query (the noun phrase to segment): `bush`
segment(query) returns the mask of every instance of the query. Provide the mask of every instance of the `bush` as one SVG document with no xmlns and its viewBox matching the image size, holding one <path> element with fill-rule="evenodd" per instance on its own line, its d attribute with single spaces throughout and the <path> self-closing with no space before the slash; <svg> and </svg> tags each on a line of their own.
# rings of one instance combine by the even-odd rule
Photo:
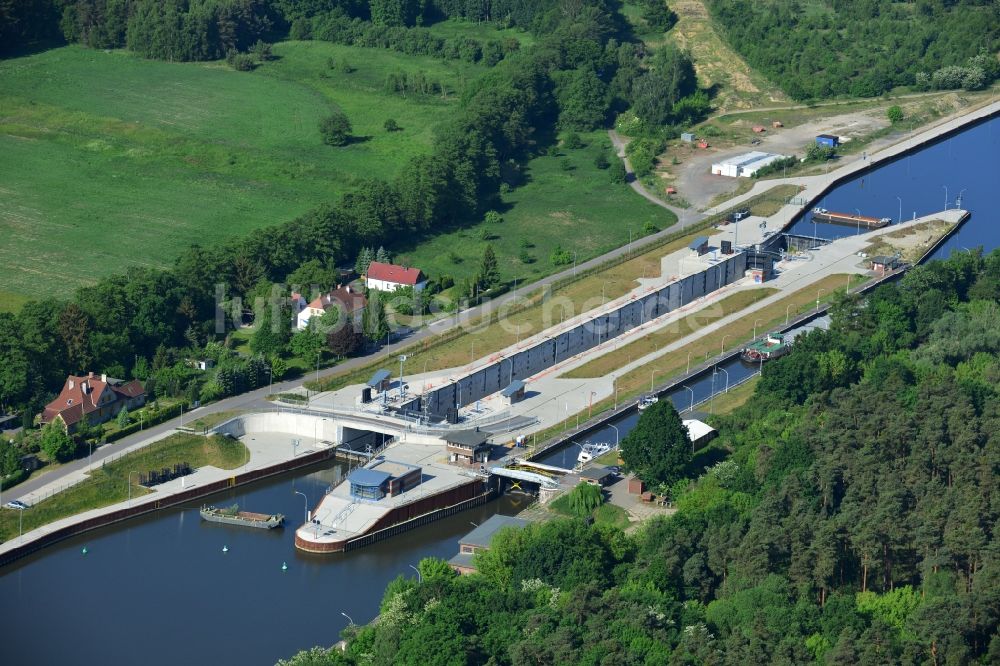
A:
<svg viewBox="0 0 1000 666">
<path fill-rule="evenodd" d="M 648 235 L 656 233 L 660 230 L 657 226 L 650 221 L 647 221 L 642 228 L 643 234 Z"/>
<path fill-rule="evenodd" d="M 384 127 L 385 131 L 390 132 L 394 132 L 399 131 L 402 129 L 394 119 L 390 118 L 384 122 Z"/>
<path fill-rule="evenodd" d="M 503 222 L 503 218 L 500 213 L 495 210 L 490 210 L 485 213 L 484 220 L 488 224 L 499 224 Z"/>
<path fill-rule="evenodd" d="M 574 168 L 571 161 L 567 158 L 563 158 L 560 162 L 560 166 L 561 170 L 568 172 L 573 170 Z"/>
<path fill-rule="evenodd" d="M 582 148 L 584 145 L 580 135 L 574 132 L 570 132 L 566 137 L 562 143 L 565 148 L 573 150 Z"/>
<path fill-rule="evenodd" d="M 522 263 L 527 265 L 535 262 L 535 257 L 530 254 L 527 249 L 522 249 L 519 254 L 519 259 Z"/>
<path fill-rule="evenodd" d="M 606 153 L 602 151 L 595 156 L 594 163 L 595 167 L 601 170 L 609 169 L 611 163 Z"/>
<path fill-rule="evenodd" d="M 627 180 L 627 173 L 624 164 L 621 160 L 616 160 L 609 170 L 611 184 L 624 184 Z"/>
<path fill-rule="evenodd" d="M 324 143 L 333 146 L 343 146 L 349 143 L 352 127 L 350 121 L 344 113 L 340 112 L 335 112 L 320 122 L 319 129 Z"/>
<path fill-rule="evenodd" d="M 254 69 L 256 65 L 254 57 L 247 53 L 241 53 L 231 48 L 226 55 L 226 61 L 229 66 L 238 71 L 250 71 Z"/>
<path fill-rule="evenodd" d="M 893 105 L 887 109 L 886 115 L 888 119 L 892 124 L 896 124 L 904 119 L 904 113 L 899 105 Z"/>
<path fill-rule="evenodd" d="M 573 254 L 567 250 L 564 250 L 561 246 L 557 246 L 550 255 L 550 261 L 554 266 L 567 265 L 573 263 Z"/>
</svg>

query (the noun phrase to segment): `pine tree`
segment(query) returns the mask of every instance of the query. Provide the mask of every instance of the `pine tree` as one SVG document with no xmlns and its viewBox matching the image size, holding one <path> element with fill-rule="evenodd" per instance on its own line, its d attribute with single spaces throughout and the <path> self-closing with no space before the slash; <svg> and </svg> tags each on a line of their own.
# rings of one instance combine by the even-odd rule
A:
<svg viewBox="0 0 1000 666">
<path fill-rule="evenodd" d="M 356 273 L 360 275 L 366 274 L 370 264 L 374 259 L 374 251 L 369 247 L 362 247 L 358 254 L 354 268 Z"/>
<path fill-rule="evenodd" d="M 382 263 L 390 263 L 390 257 L 388 253 L 383 246 L 380 246 L 377 251 L 375 261 Z"/>
<path fill-rule="evenodd" d="M 485 248 L 479 273 L 479 282 L 481 289 L 486 290 L 490 289 L 498 284 L 500 280 L 498 264 L 492 244 L 488 244 Z"/>
<path fill-rule="evenodd" d="M 368 304 L 363 312 L 362 319 L 362 327 L 364 336 L 369 340 L 377 343 L 386 337 L 389 331 L 389 327 L 384 306 L 380 298 L 374 295 L 377 292 L 373 292 L 373 296 L 369 299 Z"/>
</svg>

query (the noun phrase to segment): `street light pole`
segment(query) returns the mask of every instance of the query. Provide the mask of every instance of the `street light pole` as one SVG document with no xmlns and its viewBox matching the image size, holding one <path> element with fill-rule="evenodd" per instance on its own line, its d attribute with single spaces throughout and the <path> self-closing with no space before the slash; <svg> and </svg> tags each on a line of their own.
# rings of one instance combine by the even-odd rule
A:
<svg viewBox="0 0 1000 666">
<path fill-rule="evenodd" d="M 306 495 L 300 491 L 295 490 L 297 491 L 293 491 L 294 494 L 302 495 L 304 502 L 304 518 L 305 518 L 304 522 L 307 523 L 309 522 L 308 499 Z"/>
<path fill-rule="evenodd" d="M 753 339 L 756 339 L 756 333 L 757 327 L 759 322 L 761 322 L 761 319 L 756 319 L 754 320 L 753 329 Z"/>
<path fill-rule="evenodd" d="M 403 365 L 408 356 L 404 354 L 399 356 L 400 367 L 399 384 L 399 395 L 401 401 L 404 395 Z"/>
<path fill-rule="evenodd" d="M 690 369 L 691 351 L 689 351 L 687 357 L 687 369 L 686 374 L 690 374 Z"/>
<path fill-rule="evenodd" d="M 730 337 L 731 334 L 728 334 L 724 335 L 721 342 L 720 355 L 724 355 L 724 349 L 725 351 L 724 344 L 727 337 Z"/>
<path fill-rule="evenodd" d="M 695 393 L 694 393 L 693 389 L 692 389 L 686 385 L 682 385 L 682 389 L 683 388 L 687 390 L 691 393 L 691 399 L 689 409 L 688 411 L 693 411 Z"/>
<path fill-rule="evenodd" d="M 901 197 L 897 196 L 896 196 L 899 205 L 898 216 L 898 222 L 896 223 L 901 223 L 902 221 L 902 202 Z"/>
<path fill-rule="evenodd" d="M 817 310 L 819 309 L 820 305 L 820 293 L 827 290 L 824 288 L 819 288 L 817 292 L 816 306 Z"/>
<path fill-rule="evenodd" d="M 416 572 L 418 577 L 418 583 L 422 583 L 422 576 L 419 570 L 416 566 L 412 565 L 407 565 Z"/>
<path fill-rule="evenodd" d="M 726 377 L 726 381 L 724 391 L 724 393 L 728 393 L 729 378 L 728 371 L 724 368 L 718 367 L 717 370 L 722 372 L 725 373 Z"/>
<path fill-rule="evenodd" d="M 861 234 L 860 233 L 860 223 L 861 213 L 859 208 L 856 208 L 857 218 L 856 217 L 857 227 L 857 235 Z"/>
<path fill-rule="evenodd" d="M 344 612 L 341 612 L 341 615 L 345 617 L 345 618 L 349 620 L 350 626 L 355 626 L 355 624 L 352 618 Z"/>
<path fill-rule="evenodd" d="M 130 479 L 132 473 L 138 473 L 137 471 L 133 470 L 128 472 L 127 478 L 128 498 L 128 506 L 131 507 L 131 486 Z"/>
<path fill-rule="evenodd" d="M 618 428 L 614 425 L 609 423 L 609 427 L 613 428 L 616 434 L 616 448 L 619 446 L 620 442 L 620 437 Z"/>
<path fill-rule="evenodd" d="M 785 323 L 787 326 L 789 319 L 789 311 L 792 304 L 788 304 L 786 307 L 786 318 Z"/>
<path fill-rule="evenodd" d="M 945 194 L 944 206 L 944 210 L 948 210 L 948 189 L 946 185 L 943 186 L 943 187 Z"/>
</svg>

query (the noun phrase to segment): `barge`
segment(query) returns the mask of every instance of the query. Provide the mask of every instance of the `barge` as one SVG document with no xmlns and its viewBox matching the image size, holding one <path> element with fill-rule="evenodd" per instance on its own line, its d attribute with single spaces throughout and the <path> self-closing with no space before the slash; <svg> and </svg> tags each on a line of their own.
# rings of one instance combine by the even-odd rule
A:
<svg viewBox="0 0 1000 666">
<path fill-rule="evenodd" d="M 740 356 L 741 360 L 748 363 L 759 363 L 783 356 L 789 352 L 791 344 L 781 333 L 770 333 L 766 338 L 752 343 L 743 349 Z"/>
<path fill-rule="evenodd" d="M 201 519 L 212 522 L 265 529 L 271 529 L 282 526 L 284 519 L 283 514 L 265 514 L 243 511 L 239 511 L 238 504 L 227 508 L 219 508 L 212 506 L 202 506 L 200 510 Z"/>
<path fill-rule="evenodd" d="M 853 226 L 864 227 L 870 230 L 882 228 L 891 224 L 892 219 L 887 217 L 877 218 L 868 216 L 830 211 L 824 208 L 813 208 L 812 213 L 813 219 L 818 221 L 846 226 Z"/>
</svg>

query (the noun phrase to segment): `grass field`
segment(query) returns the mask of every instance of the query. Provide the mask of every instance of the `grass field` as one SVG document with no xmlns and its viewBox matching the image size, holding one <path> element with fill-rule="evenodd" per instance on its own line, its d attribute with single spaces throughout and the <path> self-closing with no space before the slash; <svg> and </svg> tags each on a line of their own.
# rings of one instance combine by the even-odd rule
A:
<svg viewBox="0 0 1000 666">
<path fill-rule="evenodd" d="M 246 447 L 239 441 L 222 437 L 207 438 L 196 435 L 175 434 L 94 471 L 89 479 L 32 506 L 23 513 L 23 531 L 27 532 L 35 528 L 72 515 L 124 501 L 129 497 L 129 472 L 159 469 L 186 461 L 193 467 L 213 466 L 223 469 L 234 469 L 246 461 L 248 453 Z M 0 508 L 0 543 L 18 536 L 18 511 Z M 144 495 L 151 491 L 137 485 L 138 479 L 132 476 L 131 496 Z"/>
<path fill-rule="evenodd" d="M 741 291 L 728 295 L 719 301 L 674 322 L 670 325 L 642 337 L 628 344 L 600 356 L 562 375 L 567 378 L 585 378 L 605 376 L 636 359 L 651 353 L 742 309 L 777 292 L 773 287 Z"/>
<path fill-rule="evenodd" d="M 7 268 L 0 277 L 0 309 L 17 309 L 24 297 L 57 294 L 133 264 L 164 266 L 190 243 L 209 245 L 263 226 L 284 222 L 352 187 L 360 178 L 394 176 L 410 156 L 427 150 L 435 124 L 454 106 L 463 87 L 486 69 L 469 64 L 317 42 L 287 42 L 273 47 L 277 59 L 250 73 L 235 72 L 218 63 L 171 63 L 142 60 L 122 51 L 106 52 L 71 46 L 0 62 L 0 262 Z M 450 91 L 447 96 L 402 95 L 383 91 L 386 75 L 394 71 L 421 72 Z M 349 114 L 359 141 L 337 150 L 320 143 L 317 122 L 337 106 Z M 355 70 L 347 75 L 329 68 L 328 60 L 347 61 Z M 382 123 L 391 116 L 403 131 L 386 133 Z"/>
<path fill-rule="evenodd" d="M 562 268 L 553 265 L 549 257 L 557 246 L 576 254 L 580 262 L 627 243 L 631 232 L 633 239 L 639 238 L 645 224 L 650 223 L 662 230 L 676 222 L 676 215 L 638 196 L 626 186 L 610 183 L 608 171 L 599 169 L 594 164 L 595 157 L 604 150 L 611 156 L 609 139 L 603 131 L 583 134 L 584 147 L 576 150 L 561 149 L 559 157 L 543 156 L 530 160 L 525 170 L 527 182 L 503 196 L 503 223 L 489 225 L 485 223 L 439 235 L 398 253 L 396 260 L 419 267 L 433 275 L 450 275 L 457 280 L 476 275 L 486 244 L 493 244 L 498 260 L 502 280 L 509 281 L 517 277 L 519 284 Z M 520 257 L 523 250 L 532 261 L 526 264 Z M 534 247 L 522 248 L 522 240 L 529 242 Z M 489 232 L 490 240 L 483 240 L 483 231 Z M 451 260 L 451 255 L 462 259 L 458 264 Z"/>
</svg>

